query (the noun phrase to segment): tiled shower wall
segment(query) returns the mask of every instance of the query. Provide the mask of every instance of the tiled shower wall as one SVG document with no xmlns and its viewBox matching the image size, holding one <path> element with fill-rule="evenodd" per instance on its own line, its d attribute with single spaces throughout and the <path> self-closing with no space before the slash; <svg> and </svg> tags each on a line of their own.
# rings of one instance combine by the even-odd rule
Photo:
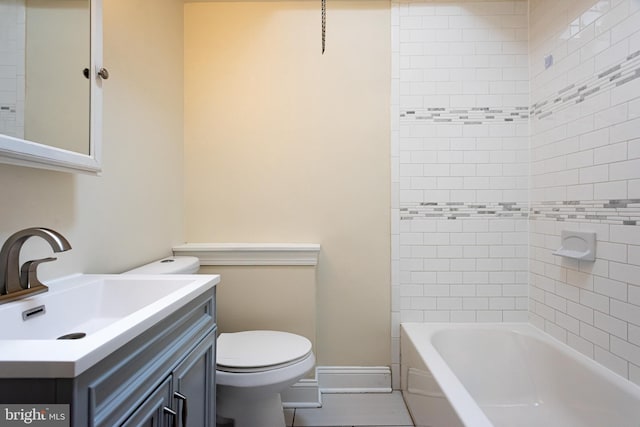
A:
<svg viewBox="0 0 640 427">
<path fill-rule="evenodd" d="M 636 0 L 532 0 L 528 2 L 415 2 L 400 0 L 392 2 L 393 89 L 392 100 L 392 146 L 393 187 L 392 270 L 393 369 L 397 372 L 399 360 L 399 323 L 403 321 L 495 321 L 527 320 L 623 376 L 640 384 L 640 2 Z M 589 263 L 558 258 L 551 253 L 560 246 L 560 232 L 566 228 L 597 231 L 597 261 Z"/>
<path fill-rule="evenodd" d="M 531 165 L 532 179 L 531 202 L 530 321 L 552 335 L 623 376 L 640 384 L 640 0 L 569 1 L 535 0 L 531 2 Z M 560 246 L 560 232 L 565 229 L 589 230 L 597 232 L 597 258 L 595 262 L 580 262 L 553 256 L 551 252 Z"/>
<path fill-rule="evenodd" d="M 8 135 L 22 138 L 24 134 L 24 94 L 25 82 L 24 62 L 25 56 L 25 9 L 24 0 L 0 0 L 0 134 Z"/>
<path fill-rule="evenodd" d="M 399 321 L 483 322 L 527 321 L 528 155 L 529 76 L 528 71 L 528 5 L 526 1 L 400 1 L 392 2 L 392 85 L 393 245 L 392 305 L 394 366 L 397 370 Z"/>
</svg>

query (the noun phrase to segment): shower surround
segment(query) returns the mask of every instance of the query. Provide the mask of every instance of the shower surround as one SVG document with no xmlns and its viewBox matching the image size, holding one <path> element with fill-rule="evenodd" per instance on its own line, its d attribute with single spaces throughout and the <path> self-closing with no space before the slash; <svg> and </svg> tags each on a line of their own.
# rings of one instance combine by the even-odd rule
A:
<svg viewBox="0 0 640 427">
<path fill-rule="evenodd" d="M 24 134 L 25 64 L 25 18 L 26 12 L 24 0 L 0 0 L 0 43 L 0 95 L 0 133 L 14 137 L 23 138 Z"/>
<path fill-rule="evenodd" d="M 394 375 L 399 367 L 399 322 L 495 322 L 528 321 L 625 377 L 640 383 L 640 139 L 640 48 L 640 4 L 637 0 L 567 1 L 393 1 L 392 6 L 392 239 L 392 339 Z M 559 246 L 562 229 L 596 230 L 598 243 L 596 263 L 569 261 L 551 255 Z"/>
</svg>

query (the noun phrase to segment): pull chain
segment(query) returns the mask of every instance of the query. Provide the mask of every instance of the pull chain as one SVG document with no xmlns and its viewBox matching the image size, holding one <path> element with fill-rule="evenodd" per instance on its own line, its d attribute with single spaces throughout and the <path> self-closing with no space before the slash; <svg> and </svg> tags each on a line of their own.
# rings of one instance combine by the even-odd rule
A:
<svg viewBox="0 0 640 427">
<path fill-rule="evenodd" d="M 324 54 L 325 50 L 326 30 L 326 0 L 321 0 L 322 16 L 322 54 Z"/>
</svg>

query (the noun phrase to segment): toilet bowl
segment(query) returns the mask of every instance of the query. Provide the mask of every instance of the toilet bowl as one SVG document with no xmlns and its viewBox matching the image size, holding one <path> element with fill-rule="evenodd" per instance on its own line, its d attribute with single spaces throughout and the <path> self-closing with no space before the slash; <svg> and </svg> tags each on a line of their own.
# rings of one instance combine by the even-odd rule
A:
<svg viewBox="0 0 640 427">
<path fill-rule="evenodd" d="M 233 420 L 234 427 L 285 427 L 285 422 L 280 393 L 301 378 L 315 366 L 315 359 L 311 343 L 307 338 L 287 332 L 258 330 L 229 333 L 221 333 L 217 339 L 216 354 L 216 411 L 218 416 Z M 123 274 L 195 274 L 199 268 L 199 258 L 178 256 L 163 259 L 126 272 Z"/>
<path fill-rule="evenodd" d="M 217 413 L 223 417 L 233 419 L 235 427 L 259 426 L 264 427 L 285 427 L 285 422 L 280 393 L 305 375 L 315 364 L 315 358 L 311 348 L 311 341 L 301 336 L 285 332 L 271 331 L 244 331 L 235 333 L 223 333 L 218 338 L 217 367 L 216 372 L 217 394 Z"/>
</svg>

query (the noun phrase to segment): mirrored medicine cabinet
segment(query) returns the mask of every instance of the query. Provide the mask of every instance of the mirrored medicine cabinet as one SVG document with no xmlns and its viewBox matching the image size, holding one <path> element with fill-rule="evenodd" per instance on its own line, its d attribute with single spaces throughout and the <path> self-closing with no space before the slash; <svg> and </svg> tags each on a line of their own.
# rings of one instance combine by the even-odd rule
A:
<svg viewBox="0 0 640 427">
<path fill-rule="evenodd" d="M 109 74 L 102 66 L 102 0 L 0 0 L 0 71 L 0 162 L 4 163 L 71 172 L 98 174 L 101 170 L 102 82 Z"/>
</svg>

